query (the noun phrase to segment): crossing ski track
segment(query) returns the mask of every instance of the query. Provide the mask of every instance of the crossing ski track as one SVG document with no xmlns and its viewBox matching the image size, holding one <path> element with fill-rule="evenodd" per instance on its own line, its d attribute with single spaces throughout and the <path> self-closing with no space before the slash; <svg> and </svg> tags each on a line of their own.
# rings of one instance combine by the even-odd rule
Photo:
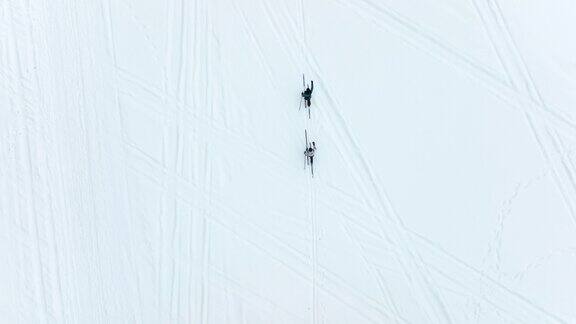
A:
<svg viewBox="0 0 576 324">
<path fill-rule="evenodd" d="M 500 48 L 492 36 L 492 44 L 500 54 L 499 59 L 502 65 L 506 67 L 506 74 L 518 92 L 522 91 L 521 87 L 522 85 L 527 89 L 524 89 L 534 102 L 548 110 L 547 105 L 544 101 L 516 44 L 507 26 L 508 24 L 501 11 L 497 2 L 487 0 L 484 7 L 477 6 L 480 15 L 486 15 L 490 16 L 490 22 L 493 22 L 490 28 L 484 20 L 485 29 L 496 28 L 496 34 L 504 38 L 505 49 Z M 563 160 L 561 151 L 566 149 L 559 144 L 558 134 L 553 130 L 549 130 L 546 125 L 542 126 L 534 124 L 539 122 L 531 112 L 526 112 L 526 118 L 531 126 L 534 136 L 537 140 L 541 151 L 544 157 L 550 166 L 557 186 L 561 193 L 567 207 L 576 226 L 575 204 L 574 200 L 576 191 L 576 185 L 573 175 L 575 171 L 572 167 L 564 162 L 557 162 L 553 160 L 553 156 L 559 159 Z M 482 13 L 480 8 L 488 7 L 488 13 Z M 557 170 L 556 164 L 559 164 L 561 170 Z M 567 193 L 566 185 L 571 192 Z M 569 184 L 562 184 L 565 180 Z M 514 69 L 509 66 L 515 65 Z"/>
<path fill-rule="evenodd" d="M 475 57 L 462 41 L 430 27 L 437 20 L 454 21 L 450 15 L 416 21 L 417 8 L 431 5 L 427 0 L 410 0 L 414 13 L 396 0 L 325 0 L 321 1 L 205 0 L 59 2 L 12 0 L 0 2 L 0 226 L 0 254 L 6 262 L 0 273 L 0 319 L 10 323 L 411 323 L 566 323 L 575 322 L 574 291 L 576 205 L 576 123 L 541 92 L 542 76 L 533 72 L 535 56 L 525 50 L 515 20 L 539 17 L 535 11 L 505 11 L 498 0 L 445 1 L 444 6 L 462 14 L 462 21 L 475 26 L 470 37 L 485 38 L 485 49 Z M 415 65 L 404 72 L 420 80 L 457 85 L 452 92 L 479 93 L 486 102 L 467 101 L 466 111 L 483 113 L 509 124 L 502 136 L 519 140 L 512 155 L 480 135 L 468 144 L 490 158 L 519 167 L 483 189 L 483 178 L 494 179 L 503 172 L 490 164 L 467 175 L 469 182 L 478 184 L 477 195 L 468 198 L 449 185 L 462 175 L 455 171 L 434 187 L 447 205 L 429 203 L 426 177 L 413 184 L 410 157 L 401 147 L 428 154 L 422 129 L 450 132 L 450 123 L 460 115 L 448 115 L 437 124 L 409 114 L 415 107 L 382 107 L 379 94 L 346 78 L 373 84 L 404 76 L 384 75 L 377 79 L 367 66 L 371 54 Z M 315 83 L 311 111 L 294 109 L 303 73 Z M 302 128 L 318 146 L 313 178 L 308 168 L 302 169 Z M 452 154 L 438 151 L 420 167 L 435 173 L 434 158 L 451 165 Z M 409 136 L 383 127 L 404 114 Z M 399 147 L 370 136 L 396 135 Z M 371 98 L 370 107 L 354 104 L 356 95 Z M 445 223 L 444 214 L 455 214 L 466 222 Z M 440 76 L 421 68 L 427 64 L 444 69 Z M 426 100 L 427 94 L 413 89 L 404 93 Z M 374 48 L 354 48 L 368 38 Z M 448 114 L 442 107 L 416 107 Z M 401 158 L 407 166 L 390 171 Z M 350 43 L 340 52 L 337 42 Z M 469 204 L 458 210 L 457 199 Z M 479 217 L 473 210 L 492 211 Z M 470 134 L 453 134 L 467 139 Z"/>
<path fill-rule="evenodd" d="M 543 107 L 547 106 L 538 90 L 535 82 L 531 76 L 527 66 L 507 26 L 507 22 L 500 9 L 498 3 L 490 0 L 483 1 L 477 0 L 475 4 L 476 9 L 482 18 L 483 24 L 487 32 L 490 36 L 491 42 L 499 56 L 500 63 L 505 67 L 506 75 L 510 83 L 515 87 L 517 92 L 525 91 L 537 104 Z M 573 175 L 575 171 L 571 165 L 561 161 L 565 161 L 562 151 L 566 149 L 560 146 L 558 135 L 554 130 L 549 130 L 547 125 L 539 122 L 531 112 L 525 112 L 526 118 L 537 141 L 541 152 L 548 164 L 558 189 L 561 193 L 570 214 L 576 225 L 574 210 L 573 194 L 567 193 L 566 185 L 570 191 L 575 192 L 575 184 Z M 504 39 L 496 40 L 497 36 Z M 561 166 L 559 171 L 556 165 Z M 565 180 L 569 184 L 563 184 Z"/>
<path fill-rule="evenodd" d="M 362 159 L 363 155 L 358 146 L 349 134 L 348 127 L 345 122 L 341 122 L 340 125 L 333 125 L 335 129 L 345 130 L 347 138 L 339 138 L 339 144 L 345 147 L 351 146 L 353 147 L 343 154 L 343 156 L 359 158 L 361 160 L 354 165 L 353 166 L 354 170 L 363 169 L 365 174 L 358 175 L 358 178 L 365 179 L 363 183 L 371 183 L 375 186 L 367 190 L 374 190 L 381 208 L 380 212 L 384 212 L 385 204 L 380 196 L 380 190 L 376 185 L 371 171 L 367 165 L 366 161 Z M 305 63 L 314 71 L 318 81 L 326 84 L 321 77 L 322 74 L 317 64 L 314 60 L 314 56 L 307 48 L 304 43 L 302 46 L 303 51 L 302 55 L 305 59 Z M 328 85 L 325 85 L 326 91 L 326 96 L 329 100 L 329 107 L 335 107 L 337 108 L 332 110 L 337 113 L 341 106 L 328 94 Z M 438 307 L 440 307 L 444 313 L 443 316 L 447 316 L 441 301 L 435 296 L 436 301 L 434 301 L 439 303 Z M 450 321 L 449 317 L 444 317 L 444 321 Z M 409 250 L 408 254 L 412 256 L 414 252 Z M 410 243 L 405 241 L 400 244 L 405 245 Z M 341 121 L 344 121 L 343 116 L 339 116 Z M 385 227 L 381 224 L 383 231 Z M 428 286 L 423 289 L 430 289 Z M 420 272 L 420 269 L 415 270 Z M 353 162 L 349 164 L 355 164 Z M 429 279 L 423 279 L 426 281 Z M 429 285 L 427 282 L 425 285 Z"/>
</svg>

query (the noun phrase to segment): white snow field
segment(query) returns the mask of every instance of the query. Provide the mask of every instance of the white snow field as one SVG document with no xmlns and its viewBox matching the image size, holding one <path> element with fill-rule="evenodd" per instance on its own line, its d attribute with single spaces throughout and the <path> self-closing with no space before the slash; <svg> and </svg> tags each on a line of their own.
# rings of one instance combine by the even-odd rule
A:
<svg viewBox="0 0 576 324">
<path fill-rule="evenodd" d="M 89 0 L 1 0 L 0 11 L 0 323 L 481 323 L 576 323 L 576 1 L 570 0 Z M 303 73 L 315 83 L 310 118 L 299 104 Z M 318 147 L 313 179 L 303 157 L 305 128 Z"/>
</svg>

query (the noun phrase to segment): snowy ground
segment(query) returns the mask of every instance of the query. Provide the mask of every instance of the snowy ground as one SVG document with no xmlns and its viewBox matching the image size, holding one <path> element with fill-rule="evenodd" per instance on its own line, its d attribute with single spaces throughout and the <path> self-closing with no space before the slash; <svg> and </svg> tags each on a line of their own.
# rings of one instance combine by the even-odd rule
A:
<svg viewBox="0 0 576 324">
<path fill-rule="evenodd" d="M 4 0 L 0 2 L 0 257 L 0 322 L 11 323 L 576 323 L 576 21 L 576 2 L 525 0 L 274 0 L 100 0 L 88 1 Z M 298 108 L 302 73 L 315 82 L 311 120 Z M 304 128 L 318 144 L 315 179 L 304 168 Z"/>
</svg>

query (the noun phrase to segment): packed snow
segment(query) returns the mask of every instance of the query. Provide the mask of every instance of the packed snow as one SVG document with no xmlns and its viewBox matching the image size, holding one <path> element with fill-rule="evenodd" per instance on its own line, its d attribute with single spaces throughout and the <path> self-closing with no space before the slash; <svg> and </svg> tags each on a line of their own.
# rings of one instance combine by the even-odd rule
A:
<svg viewBox="0 0 576 324">
<path fill-rule="evenodd" d="M 98 0 L 90 1 L 0 0 L 0 258 L 0 323 L 576 323 L 576 2 L 569 0 L 436 0 Z M 305 131 L 316 146 L 313 178 L 305 158 Z M 303 76 L 306 84 L 315 81 L 310 110 L 302 104 Z"/>
</svg>

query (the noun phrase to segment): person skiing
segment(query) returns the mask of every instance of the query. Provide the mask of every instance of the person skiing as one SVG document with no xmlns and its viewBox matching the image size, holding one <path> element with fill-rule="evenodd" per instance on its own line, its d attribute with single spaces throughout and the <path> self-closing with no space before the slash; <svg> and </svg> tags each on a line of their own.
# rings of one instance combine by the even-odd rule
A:
<svg viewBox="0 0 576 324">
<path fill-rule="evenodd" d="M 301 94 L 305 101 L 307 106 L 310 107 L 311 105 L 311 98 L 313 90 L 313 81 L 311 81 L 311 86 L 306 88 L 306 90 L 301 93 Z"/>
<path fill-rule="evenodd" d="M 304 152 L 305 159 L 305 163 L 304 168 L 306 165 L 310 165 L 310 166 L 312 177 L 314 177 L 313 163 L 313 159 L 315 154 L 316 148 L 315 142 L 308 142 L 307 130 L 305 130 L 305 138 L 306 148 Z"/>
<path fill-rule="evenodd" d="M 305 150 L 304 154 L 307 158 L 308 164 L 313 165 L 313 159 L 315 152 L 316 149 L 315 142 L 312 142 L 312 146 L 311 146 Z"/>
</svg>

